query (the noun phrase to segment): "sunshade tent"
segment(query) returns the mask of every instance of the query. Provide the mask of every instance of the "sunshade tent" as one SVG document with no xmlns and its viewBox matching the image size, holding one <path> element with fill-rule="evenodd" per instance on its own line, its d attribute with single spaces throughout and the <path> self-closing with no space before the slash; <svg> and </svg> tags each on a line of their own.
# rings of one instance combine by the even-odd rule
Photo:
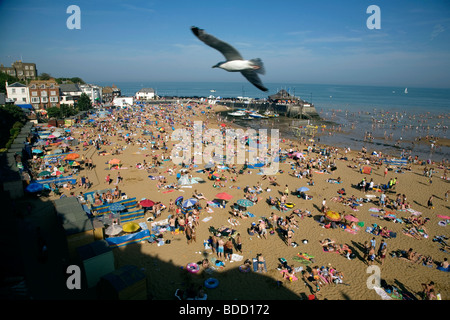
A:
<svg viewBox="0 0 450 320">
<path fill-rule="evenodd" d="M 328 220 L 336 222 L 341 220 L 341 217 L 339 213 L 335 211 L 330 211 L 332 210 L 325 212 L 325 216 Z"/>
<path fill-rule="evenodd" d="M 252 205 L 255 204 L 251 201 L 247 199 L 239 199 L 236 203 L 241 206 L 246 207 L 254 206 Z"/>
<path fill-rule="evenodd" d="M 309 188 L 305 187 L 301 187 L 296 190 L 299 192 L 304 192 L 309 191 Z"/>
<path fill-rule="evenodd" d="M 119 159 L 111 159 L 108 163 L 111 165 L 116 165 L 120 164 L 121 160 Z"/>
<path fill-rule="evenodd" d="M 80 157 L 79 154 L 75 153 L 70 153 L 72 154 L 68 154 L 65 158 L 65 160 L 75 160 L 79 158 Z"/>
<path fill-rule="evenodd" d="M 364 166 L 362 169 L 362 173 L 367 174 L 371 174 L 372 168 L 367 166 Z"/>
<path fill-rule="evenodd" d="M 223 200 L 229 200 L 233 198 L 231 197 L 234 197 L 229 194 L 225 192 L 221 192 L 223 193 L 218 193 L 215 197 L 215 198 Z"/>
<path fill-rule="evenodd" d="M 25 190 L 28 192 L 33 193 L 39 192 L 43 190 L 43 186 L 41 184 L 37 183 L 30 183 L 26 188 Z"/>
</svg>

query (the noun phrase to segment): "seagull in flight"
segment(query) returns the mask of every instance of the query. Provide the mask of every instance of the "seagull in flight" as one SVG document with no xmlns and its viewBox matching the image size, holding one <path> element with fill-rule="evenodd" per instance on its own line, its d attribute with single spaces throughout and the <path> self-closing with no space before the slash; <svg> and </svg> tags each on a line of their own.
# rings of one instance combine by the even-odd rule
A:
<svg viewBox="0 0 450 320">
<path fill-rule="evenodd" d="M 221 68 L 230 72 L 241 72 L 242 75 L 257 88 L 263 91 L 269 91 L 263 84 L 258 75 L 258 74 L 265 74 L 265 70 L 262 61 L 258 58 L 249 60 L 245 60 L 235 48 L 228 44 L 205 32 L 204 30 L 197 27 L 190 27 L 196 37 L 207 45 L 221 52 L 227 60 L 218 63 L 211 67 L 216 68 Z"/>
</svg>

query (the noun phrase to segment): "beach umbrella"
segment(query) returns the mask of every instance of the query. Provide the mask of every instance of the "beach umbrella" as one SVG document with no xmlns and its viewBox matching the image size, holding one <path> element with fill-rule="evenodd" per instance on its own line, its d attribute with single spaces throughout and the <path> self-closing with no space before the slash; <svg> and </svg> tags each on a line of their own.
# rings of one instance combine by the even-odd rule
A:
<svg viewBox="0 0 450 320">
<path fill-rule="evenodd" d="M 117 224 L 113 224 L 106 228 L 105 230 L 105 234 L 110 236 L 114 236 L 120 234 L 123 230 L 122 226 L 121 226 Z"/>
<path fill-rule="evenodd" d="M 334 211 L 327 211 L 325 214 L 325 216 L 328 220 L 333 221 L 335 221 L 336 222 L 341 220 L 341 217 L 339 213 Z"/>
<path fill-rule="evenodd" d="M 215 180 L 219 178 L 220 178 L 217 172 L 213 171 L 215 172 L 210 173 L 208 177 L 210 180 Z"/>
<path fill-rule="evenodd" d="M 178 207 L 180 205 L 183 199 L 183 196 L 179 196 L 175 201 L 175 203 Z"/>
<path fill-rule="evenodd" d="M 253 206 L 254 203 L 251 201 L 247 199 L 239 199 L 237 202 L 237 204 L 244 207 L 248 207 Z"/>
<path fill-rule="evenodd" d="M 354 222 L 358 222 L 359 220 L 359 219 L 352 215 L 347 215 L 344 217 L 347 221 Z"/>
<path fill-rule="evenodd" d="M 305 187 L 301 187 L 296 190 L 299 192 L 304 192 L 309 191 L 309 188 Z"/>
<path fill-rule="evenodd" d="M 39 192 L 43 190 L 43 186 L 41 184 L 37 183 L 33 182 L 35 183 L 30 183 L 26 188 L 25 190 L 28 192 L 33 193 Z"/>
<path fill-rule="evenodd" d="M 215 197 L 215 198 L 223 200 L 229 200 L 233 198 L 231 197 L 234 197 L 229 194 L 225 192 L 221 192 L 223 193 L 218 193 Z"/>
<path fill-rule="evenodd" d="M 191 198 L 186 200 L 182 203 L 182 207 L 186 208 L 189 207 L 193 206 L 198 200 L 194 198 Z"/>
<path fill-rule="evenodd" d="M 123 231 L 129 233 L 135 232 L 139 230 L 140 228 L 139 224 L 131 222 L 127 223 L 125 223 L 122 227 Z"/>
<path fill-rule="evenodd" d="M 37 153 L 35 154 L 39 153 L 43 153 L 43 150 L 39 149 L 35 149 L 31 152 L 33 153 Z"/>
<path fill-rule="evenodd" d="M 149 199 L 145 199 L 143 200 L 142 200 L 139 202 L 140 206 L 145 207 L 153 207 L 155 203 L 151 200 Z"/>
<path fill-rule="evenodd" d="M 114 165 L 116 165 L 120 164 L 121 160 L 117 159 L 111 159 L 109 162 L 109 164 Z"/>
<path fill-rule="evenodd" d="M 71 164 L 72 167 L 80 166 L 80 163 L 76 161 L 73 161 Z"/>
<path fill-rule="evenodd" d="M 52 134 L 47 136 L 48 139 L 51 139 L 58 138 L 54 135 Z"/>
<path fill-rule="evenodd" d="M 38 177 L 41 177 L 51 175 L 51 172 L 49 171 L 45 171 L 47 170 L 40 172 L 38 175 Z"/>
<path fill-rule="evenodd" d="M 70 153 L 72 154 L 68 154 L 64 159 L 65 160 L 74 160 L 80 157 L 79 154 L 75 153 Z"/>
<path fill-rule="evenodd" d="M 125 207 L 120 203 L 114 203 L 110 205 L 109 208 L 111 211 L 118 212 L 125 210 Z"/>
</svg>

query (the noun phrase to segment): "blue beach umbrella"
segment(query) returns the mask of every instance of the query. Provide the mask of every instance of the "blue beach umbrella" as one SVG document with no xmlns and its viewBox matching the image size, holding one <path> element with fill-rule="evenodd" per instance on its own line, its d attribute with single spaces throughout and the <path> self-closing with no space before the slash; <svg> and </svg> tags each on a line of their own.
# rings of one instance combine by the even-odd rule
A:
<svg viewBox="0 0 450 320">
<path fill-rule="evenodd" d="M 254 205 L 255 204 L 251 201 L 247 199 L 238 199 L 236 203 L 241 206 L 245 207 L 249 207 Z"/>
<path fill-rule="evenodd" d="M 122 204 L 118 203 L 113 203 L 113 204 L 109 206 L 110 210 L 115 212 L 119 212 L 125 209 L 125 208 Z"/>
<path fill-rule="evenodd" d="M 43 153 L 43 150 L 39 149 L 35 149 L 31 152 L 34 153 Z"/>
<path fill-rule="evenodd" d="M 310 191 L 309 190 L 309 188 L 305 187 L 301 187 L 297 189 L 297 191 L 302 192 Z"/>
<path fill-rule="evenodd" d="M 34 182 L 35 183 L 30 183 L 26 188 L 25 190 L 28 192 L 33 193 L 39 192 L 43 190 L 43 186 L 41 184 Z"/>
<path fill-rule="evenodd" d="M 194 198 L 190 198 L 190 199 L 185 200 L 182 205 L 182 207 L 186 208 L 189 207 L 193 206 L 198 200 Z"/>
</svg>

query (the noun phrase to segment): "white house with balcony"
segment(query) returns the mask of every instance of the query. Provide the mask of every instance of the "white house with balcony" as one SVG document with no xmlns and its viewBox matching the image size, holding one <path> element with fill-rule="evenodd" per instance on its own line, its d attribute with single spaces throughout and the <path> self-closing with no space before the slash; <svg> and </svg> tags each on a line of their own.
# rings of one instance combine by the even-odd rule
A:
<svg viewBox="0 0 450 320">
<path fill-rule="evenodd" d="M 11 99 L 14 103 L 15 104 L 29 104 L 30 102 L 30 98 L 28 86 L 20 83 L 16 82 L 10 85 L 6 81 L 7 98 Z"/>
<path fill-rule="evenodd" d="M 154 99 L 155 97 L 155 90 L 152 88 L 142 88 L 135 94 L 136 100 L 147 100 Z"/>
<path fill-rule="evenodd" d="M 102 101 L 102 87 L 96 85 L 88 84 L 83 84 L 79 86 L 82 92 L 88 95 L 91 100 L 92 103 L 101 103 Z"/>
</svg>

